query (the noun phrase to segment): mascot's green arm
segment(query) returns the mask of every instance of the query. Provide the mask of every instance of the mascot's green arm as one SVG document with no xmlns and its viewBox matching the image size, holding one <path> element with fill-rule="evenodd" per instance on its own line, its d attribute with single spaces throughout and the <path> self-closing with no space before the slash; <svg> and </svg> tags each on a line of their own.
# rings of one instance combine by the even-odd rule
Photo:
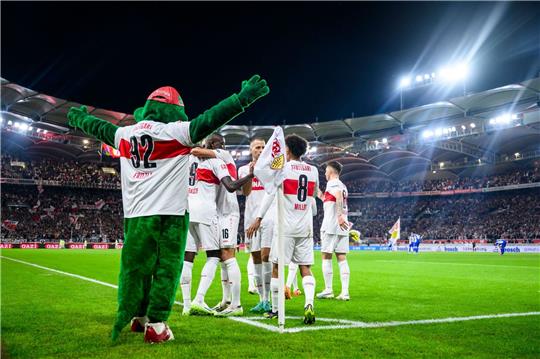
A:
<svg viewBox="0 0 540 359">
<path fill-rule="evenodd" d="M 73 108 L 68 112 L 69 125 L 80 129 L 86 134 L 91 136 L 113 147 L 115 146 L 115 137 L 116 131 L 119 127 L 107 121 L 88 114 L 86 109 L 84 106 L 80 108 Z"/>
<path fill-rule="evenodd" d="M 237 94 L 233 94 L 233 95 L 223 100 L 216 105 L 206 111 L 202 114 L 191 120 L 189 128 L 190 135 L 192 143 L 196 143 L 203 139 L 210 134 L 214 132 L 240 114 L 244 112 L 244 108 L 240 102 Z"/>
</svg>

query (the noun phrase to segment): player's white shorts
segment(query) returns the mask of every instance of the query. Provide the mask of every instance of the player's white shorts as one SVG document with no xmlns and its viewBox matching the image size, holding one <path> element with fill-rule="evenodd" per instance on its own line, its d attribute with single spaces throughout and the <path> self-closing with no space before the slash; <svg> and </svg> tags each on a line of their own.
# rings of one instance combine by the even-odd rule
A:
<svg viewBox="0 0 540 359">
<path fill-rule="evenodd" d="M 321 252 L 328 253 L 349 253 L 349 236 L 347 235 L 330 234 L 325 232 L 326 231 L 321 231 Z"/>
<path fill-rule="evenodd" d="M 239 223 L 239 216 L 234 214 L 226 216 L 219 216 L 219 234 L 220 248 L 236 248 L 237 244 L 238 229 Z"/>
<path fill-rule="evenodd" d="M 304 237 L 294 237 L 284 236 L 284 264 L 287 265 L 292 262 L 301 265 L 313 265 L 314 261 L 313 238 L 312 236 Z M 273 241 L 270 253 L 270 258 L 273 263 L 278 263 L 277 238 Z"/>
<path fill-rule="evenodd" d="M 186 247 L 186 252 L 193 252 L 197 253 L 198 249 L 205 251 L 214 250 L 219 250 L 220 246 L 218 232 L 218 223 L 217 218 L 209 225 L 195 222 L 189 222 L 189 228 Z"/>
<path fill-rule="evenodd" d="M 255 235 L 251 239 L 250 248 L 251 252 L 256 252 L 261 251 L 262 248 L 271 248 L 273 240 L 274 232 L 274 221 L 265 221 L 263 220 L 259 229 Z"/>
</svg>

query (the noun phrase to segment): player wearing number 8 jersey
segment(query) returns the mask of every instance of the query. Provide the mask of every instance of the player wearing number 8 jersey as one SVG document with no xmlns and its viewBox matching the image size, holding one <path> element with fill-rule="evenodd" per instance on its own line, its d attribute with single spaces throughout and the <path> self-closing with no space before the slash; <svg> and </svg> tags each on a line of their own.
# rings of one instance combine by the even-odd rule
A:
<svg viewBox="0 0 540 359">
<path fill-rule="evenodd" d="M 282 186 L 283 194 L 283 217 L 281 221 L 284 246 L 284 264 L 287 265 L 291 262 L 298 264 L 300 269 L 305 296 L 305 302 L 304 323 L 309 324 L 314 323 L 315 319 L 313 308 L 313 303 L 315 288 L 315 280 L 310 269 L 314 261 L 313 244 L 313 220 L 312 197 L 316 197 L 319 179 L 317 168 L 302 161 L 301 157 L 307 152 L 307 141 L 296 135 L 290 135 L 285 138 L 287 161 L 284 166 L 284 178 Z M 278 278 L 278 257 L 276 245 L 277 241 L 273 239 L 270 255 L 273 266 L 271 283 L 272 303 L 272 309 L 265 316 L 271 318 L 277 317 L 279 283 Z M 262 219 L 272 204 L 274 197 L 266 194 L 256 219 L 248 230 L 248 235 L 252 236 L 259 229 Z"/>
</svg>

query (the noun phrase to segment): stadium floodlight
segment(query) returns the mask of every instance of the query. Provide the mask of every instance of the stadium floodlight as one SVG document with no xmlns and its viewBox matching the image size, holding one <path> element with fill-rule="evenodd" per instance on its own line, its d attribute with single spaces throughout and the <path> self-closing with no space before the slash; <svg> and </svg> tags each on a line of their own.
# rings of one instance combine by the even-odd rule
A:
<svg viewBox="0 0 540 359">
<path fill-rule="evenodd" d="M 27 131 L 29 126 L 25 123 L 21 123 L 23 124 L 20 124 L 20 129 L 23 131 Z"/>
<path fill-rule="evenodd" d="M 374 141 L 376 146 L 378 146 L 379 142 L 380 141 L 376 140 Z"/>
<path fill-rule="evenodd" d="M 422 137 L 427 139 L 428 138 L 432 137 L 433 136 L 433 132 L 430 130 L 425 130 L 424 132 L 423 130 Z"/>
<path fill-rule="evenodd" d="M 465 125 L 461 125 L 462 130 L 466 130 L 466 126 Z"/>
<path fill-rule="evenodd" d="M 514 154 L 516 158 L 519 158 L 520 154 L 521 153 L 517 152 Z"/>
<path fill-rule="evenodd" d="M 434 79 L 436 78 L 436 73 L 434 72 L 431 73 L 431 78 Z"/>
<path fill-rule="evenodd" d="M 89 145 L 89 140 L 88 139 L 84 139 L 83 142 L 83 144 L 87 145 L 88 143 Z"/>
<path fill-rule="evenodd" d="M 383 138 L 382 141 L 383 144 L 387 144 L 388 141 L 387 138 Z"/>
<path fill-rule="evenodd" d="M 465 63 L 460 63 L 453 69 L 454 74 L 453 74 L 456 80 L 462 80 L 466 79 L 469 73 L 469 66 Z"/>
<path fill-rule="evenodd" d="M 20 128 L 20 123 L 19 122 L 15 122 L 14 127 L 16 128 Z"/>
<path fill-rule="evenodd" d="M 418 82 L 419 83 L 423 81 L 423 79 L 422 75 L 417 75 L 415 79 L 417 83 Z"/>
<path fill-rule="evenodd" d="M 250 151 L 248 150 L 244 150 L 241 152 L 242 156 L 248 156 L 250 153 Z"/>
<path fill-rule="evenodd" d="M 439 128 L 435 130 L 435 136 L 438 137 L 442 136 L 443 132 L 441 128 Z"/>
<path fill-rule="evenodd" d="M 30 131 L 34 128 L 31 126 L 29 126 L 28 129 Z"/>
<path fill-rule="evenodd" d="M 435 170 L 433 170 L 432 173 L 435 174 L 438 172 Z"/>
<path fill-rule="evenodd" d="M 411 78 L 409 77 L 402 77 L 399 84 L 400 88 L 405 88 L 410 86 L 411 84 Z"/>
<path fill-rule="evenodd" d="M 476 125 L 473 121 L 471 124 L 470 122 L 470 126 L 473 130 L 476 126 Z"/>
<path fill-rule="evenodd" d="M 440 168 L 443 168 L 445 164 L 444 162 L 440 162 L 439 164 Z"/>
<path fill-rule="evenodd" d="M 236 156 L 237 155 L 237 151 L 236 150 L 232 150 L 231 153 L 232 156 Z"/>
<path fill-rule="evenodd" d="M 424 80 L 429 80 L 430 79 L 430 75 L 428 74 L 424 74 Z"/>
<path fill-rule="evenodd" d="M 13 123 L 10 119 L 7 123 L 7 125 L 11 126 L 12 124 L 13 126 Z"/>
<path fill-rule="evenodd" d="M 452 132 L 456 132 L 457 131 L 455 126 L 454 125 L 451 129 Z"/>
<path fill-rule="evenodd" d="M 38 128 L 36 131 L 38 133 L 40 133 L 42 130 Z"/>
<path fill-rule="evenodd" d="M 43 133 L 46 134 L 48 133 L 48 130 L 43 130 Z"/>
</svg>

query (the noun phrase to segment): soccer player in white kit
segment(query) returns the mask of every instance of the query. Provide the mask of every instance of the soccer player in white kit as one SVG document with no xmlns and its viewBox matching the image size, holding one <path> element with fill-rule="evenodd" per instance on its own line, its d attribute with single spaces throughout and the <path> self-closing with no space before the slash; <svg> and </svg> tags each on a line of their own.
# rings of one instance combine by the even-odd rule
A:
<svg viewBox="0 0 540 359">
<path fill-rule="evenodd" d="M 255 307 L 250 309 L 251 312 L 258 313 L 263 313 L 271 310 L 270 301 L 270 286 L 272 267 L 269 258 L 270 250 L 272 242 L 274 225 L 274 210 L 269 210 L 263 219 L 260 230 L 255 233 L 250 239 L 250 251 L 253 259 L 255 283 L 259 294 L 259 302 Z M 246 198 L 246 203 L 244 215 L 244 227 L 247 233 L 248 226 L 254 221 L 259 210 L 265 194 L 264 187 L 258 179 L 254 177 L 251 183 L 247 183 L 242 187 L 242 191 Z M 242 176 L 248 173 L 250 166 L 254 166 L 265 146 L 265 140 L 258 138 L 251 139 L 250 148 L 252 159 L 250 164 L 240 167 L 238 175 Z"/>
<path fill-rule="evenodd" d="M 283 196 L 283 208 L 282 229 L 285 250 L 284 255 L 284 262 L 286 266 L 291 262 L 297 263 L 300 269 L 305 296 L 304 319 L 304 324 L 312 324 L 316 321 L 313 305 L 315 290 L 315 280 L 311 271 L 314 256 L 313 249 L 313 218 L 311 197 L 316 197 L 318 186 L 318 171 L 316 167 L 301 161 L 301 157 L 307 152 L 307 141 L 298 135 L 290 135 L 285 138 L 287 162 L 284 167 Z M 272 309 L 264 315 L 268 318 L 277 318 L 278 294 L 279 288 L 276 241 L 274 239 L 270 255 L 273 265 L 271 284 L 272 300 Z M 265 214 L 271 206 L 276 196 L 266 195 L 255 221 L 248 229 L 247 233 L 250 238 L 260 227 Z"/>
<path fill-rule="evenodd" d="M 217 197 L 218 232 L 221 254 L 221 279 L 223 292 L 222 301 L 212 308 L 217 316 L 238 316 L 243 314 L 243 310 L 240 303 L 241 273 L 235 255 L 240 215 L 238 202 L 236 194 L 228 191 L 222 183 L 218 188 Z M 208 139 L 206 143 L 206 149 L 193 149 L 192 154 L 199 157 L 216 158 L 221 160 L 226 164 L 229 175 L 232 179 L 237 180 L 236 164 L 230 153 L 224 149 L 225 145 L 225 139 L 220 134 L 213 134 Z M 253 178 L 253 168 L 249 168 L 246 176 Z"/>
<path fill-rule="evenodd" d="M 231 179 L 227 166 L 222 160 L 215 158 L 201 160 L 191 154 L 190 159 L 189 196 L 188 196 L 190 216 L 189 230 L 183 269 L 181 276 L 181 285 L 184 304 L 183 315 L 194 314 L 213 315 L 214 311 L 205 303 L 204 298 L 208 289 L 214 278 L 216 269 L 220 259 L 220 245 L 217 204 L 219 186 L 223 184 L 229 192 L 234 192 L 253 177 L 252 174 L 235 181 Z M 199 248 L 206 251 L 207 259 L 201 274 L 201 278 L 195 299 L 191 304 L 191 288 L 193 261 Z"/>
<path fill-rule="evenodd" d="M 322 299 L 334 298 L 333 287 L 333 279 L 332 254 L 335 253 L 337 259 L 340 272 L 341 286 L 341 292 L 335 299 L 347 301 L 350 299 L 349 292 L 349 285 L 350 271 L 346 256 L 349 251 L 349 228 L 347 214 L 347 205 L 348 191 L 345 185 L 340 181 L 339 176 L 343 167 L 338 161 L 332 161 L 327 164 L 325 171 L 325 175 L 327 182 L 325 193 L 321 195 L 324 205 L 324 218 L 321 227 L 321 238 L 322 268 L 325 285 L 325 289 L 321 292 L 317 294 L 317 298 Z"/>
</svg>

